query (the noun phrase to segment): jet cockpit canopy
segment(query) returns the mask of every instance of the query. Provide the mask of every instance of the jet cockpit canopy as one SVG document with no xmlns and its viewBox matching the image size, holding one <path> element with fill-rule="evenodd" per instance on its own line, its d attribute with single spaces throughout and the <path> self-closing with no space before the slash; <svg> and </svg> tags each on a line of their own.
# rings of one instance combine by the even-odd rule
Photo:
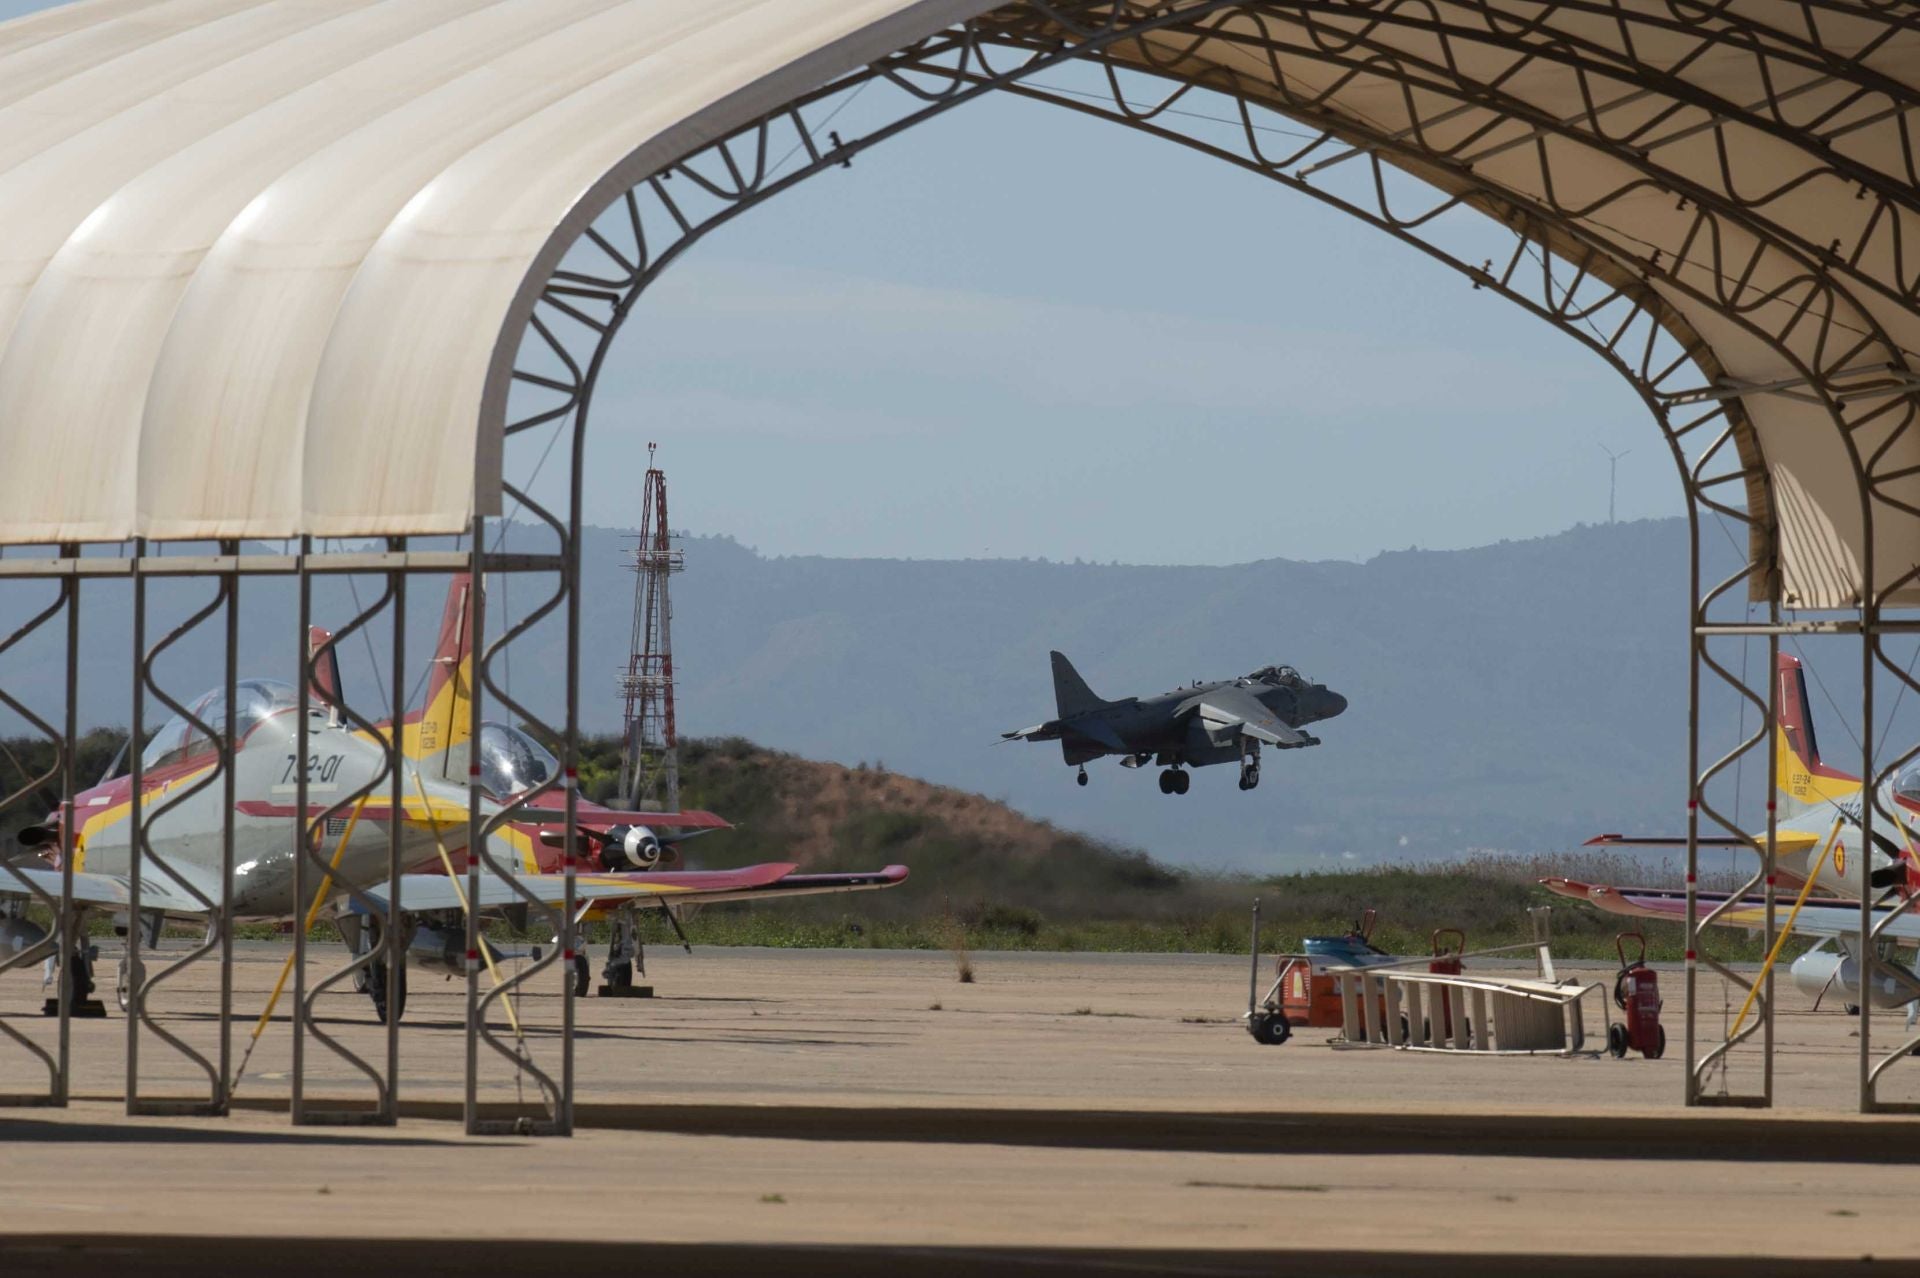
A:
<svg viewBox="0 0 1920 1278">
<path fill-rule="evenodd" d="M 1276 686 L 1295 687 L 1305 686 L 1309 682 L 1295 668 L 1288 665 L 1272 665 L 1258 670 L 1248 677 L 1250 681 L 1263 683 Z"/>
<path fill-rule="evenodd" d="M 553 755 L 523 731 L 498 722 L 483 721 L 478 737 L 481 785 L 494 798 L 503 800 L 522 793 L 558 774 L 559 764 Z"/>
<path fill-rule="evenodd" d="M 224 689 L 215 689 L 188 703 L 193 717 L 212 728 L 215 737 L 210 737 L 185 716 L 174 715 L 151 736 L 140 757 L 144 772 L 212 751 L 217 737 L 227 734 L 228 710 Z M 235 692 L 234 737 L 240 741 L 261 721 L 297 705 L 299 695 L 292 685 L 273 679 L 250 679 L 237 682 Z"/>
</svg>

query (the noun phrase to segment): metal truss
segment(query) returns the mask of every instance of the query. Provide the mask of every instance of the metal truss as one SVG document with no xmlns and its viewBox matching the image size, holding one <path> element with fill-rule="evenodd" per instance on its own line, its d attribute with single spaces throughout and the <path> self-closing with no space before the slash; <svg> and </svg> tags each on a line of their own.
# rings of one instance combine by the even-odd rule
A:
<svg viewBox="0 0 1920 1278">
<path fill-rule="evenodd" d="M 295 903 L 291 1117 L 295 1125 L 394 1125 L 398 1119 L 400 1028 L 408 934 L 400 898 L 406 783 L 401 724 L 406 714 L 405 572 L 395 569 L 384 574 L 383 592 L 345 625 L 316 645 L 311 616 L 311 574 L 300 576 L 300 701 L 296 739 L 297 760 L 309 759 L 309 731 L 317 692 L 314 670 L 320 659 L 338 654 L 340 644 L 388 613 L 392 632 L 388 727 L 383 727 L 354 708 L 340 685 L 320 697 L 329 710 L 372 739 L 385 741 L 381 768 L 355 789 L 312 814 L 309 768 L 295 768 Z M 355 978 L 387 982 L 383 1060 L 371 1063 L 323 1028 L 316 1007 L 319 995 Z M 340 868 L 343 857 L 325 855 L 330 835 L 338 829 L 338 850 L 343 853 L 383 780 L 387 783 L 388 845 L 385 905 L 374 900 Z M 372 942 L 352 953 L 347 964 L 310 985 L 308 979 L 308 935 L 312 913 L 344 890 L 354 927 L 341 930 L 357 938 L 362 926 L 373 928 Z M 375 1093 L 371 1106 L 334 1101 L 318 1103 L 308 1096 L 307 1040 L 312 1039 L 371 1082 Z M 404 557 L 406 538 L 391 538 L 387 553 Z"/>
<path fill-rule="evenodd" d="M 125 1104 L 128 1114 L 169 1115 L 220 1115 L 228 1112 L 231 1069 L 232 965 L 232 887 L 234 871 L 234 713 L 238 640 L 238 574 L 218 574 L 215 596 L 148 649 L 147 576 L 136 567 L 134 573 L 134 684 L 128 753 L 131 769 L 129 904 L 126 921 L 126 956 L 121 979 L 127 1015 Z M 155 848 L 151 831 L 169 812 L 216 785 L 221 788 L 223 817 L 221 890 L 218 899 L 209 898 L 194 880 L 179 873 Z M 227 722 L 216 725 L 198 717 L 197 709 L 174 699 L 158 682 L 153 671 L 160 657 L 216 613 L 224 614 L 223 696 Z M 214 766 L 178 789 L 163 785 L 151 800 L 144 773 L 145 703 L 149 693 L 186 722 L 188 731 L 215 743 Z M 152 1002 L 155 992 L 203 960 L 218 954 L 219 1007 L 213 1060 L 156 1018 Z M 158 950 L 165 928 L 164 912 L 143 910 L 143 885 L 149 877 L 167 882 L 200 904 L 209 922 L 200 944 L 150 970 L 143 950 Z M 206 1099 L 179 1096 L 145 1097 L 140 1089 L 140 1051 L 143 1028 L 207 1077 Z M 225 543 L 221 552 L 236 556 L 237 543 Z"/>
<path fill-rule="evenodd" d="M 76 947 L 85 944 L 84 928 L 72 905 L 74 795 L 77 791 L 74 754 L 80 734 L 77 719 L 77 680 L 80 604 L 78 582 L 71 579 L 59 582 L 54 600 L 0 641 L 0 658 L 59 617 L 66 619 L 64 723 L 59 729 L 0 687 L 0 704 L 21 718 L 52 747 L 53 759 L 46 771 L 36 776 L 22 776 L 20 788 L 0 796 L 0 812 L 28 803 L 54 785 L 62 797 L 62 885 L 58 897 L 29 882 L 32 899 L 50 920 L 43 940 L 21 944 L 0 962 L 0 976 L 47 961 L 56 963 L 57 979 L 50 1005 L 57 1018 L 52 1049 L 0 1018 L 0 1034 L 47 1071 L 46 1091 L 0 1094 L 0 1107 L 66 1106 L 72 1091 L 70 1027 L 75 989 L 71 971 Z M 25 908 L 0 913 L 0 929 L 17 930 L 23 942 L 34 926 Z M 78 553 L 70 545 L 63 553 Z"/>
</svg>

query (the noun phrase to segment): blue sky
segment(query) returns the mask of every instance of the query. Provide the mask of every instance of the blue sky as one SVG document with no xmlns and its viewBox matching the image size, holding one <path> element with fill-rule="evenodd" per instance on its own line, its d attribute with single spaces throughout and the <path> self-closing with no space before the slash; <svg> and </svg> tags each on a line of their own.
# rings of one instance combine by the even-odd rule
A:
<svg viewBox="0 0 1920 1278">
<path fill-rule="evenodd" d="M 1620 464 L 1620 517 L 1678 513 L 1681 495 L 1666 451 L 1633 393 L 1581 347 L 1379 233 L 1218 162 L 1063 111 L 1010 99 L 986 99 L 933 121 L 751 213 L 694 249 L 661 280 L 629 324 L 603 382 L 590 441 L 585 517 L 608 526 L 635 523 L 646 440 L 662 441 L 677 526 L 731 534 L 767 553 L 922 557 L 1023 556 L 1151 563 L 1222 563 L 1264 558 L 1363 558 L 1385 548 L 1465 546 L 1544 533 L 1607 515 L 1607 449 L 1632 451 Z M 0 19 L 47 6 L 30 0 L 0 0 Z"/>
</svg>

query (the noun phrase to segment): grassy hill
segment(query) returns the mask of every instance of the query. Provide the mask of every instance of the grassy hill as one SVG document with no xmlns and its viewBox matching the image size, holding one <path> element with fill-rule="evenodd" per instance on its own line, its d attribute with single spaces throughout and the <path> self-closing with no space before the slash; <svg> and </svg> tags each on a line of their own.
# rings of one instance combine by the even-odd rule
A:
<svg viewBox="0 0 1920 1278">
<path fill-rule="evenodd" d="M 769 861 L 794 861 L 809 870 L 864 870 L 899 862 L 912 868 L 908 884 L 883 892 L 801 899 L 773 905 L 718 905 L 696 911 L 686 924 L 695 943 L 846 947 L 1245 952 L 1252 898 L 1263 900 L 1263 950 L 1297 950 L 1301 936 L 1342 933 L 1369 907 L 1379 912 L 1376 942 L 1393 952 L 1425 953 L 1433 929 L 1459 926 L 1475 948 L 1524 940 L 1528 908 L 1551 903 L 1556 952 L 1572 957 L 1611 957 L 1616 921 L 1547 893 L 1534 881 L 1551 873 L 1605 882 L 1647 882 L 1651 872 L 1628 859 L 1606 854 L 1519 858 L 1487 855 L 1450 863 L 1272 875 L 1215 874 L 1170 868 L 1138 852 L 1037 821 L 993 799 L 872 766 L 849 767 L 765 749 L 739 738 L 688 741 L 682 748 L 682 804 L 720 812 L 737 828 L 693 840 L 685 849 L 689 866 L 719 868 Z M 601 736 L 584 742 L 580 773 L 583 793 L 597 802 L 614 802 L 619 768 L 619 739 Z M 0 744 L 0 795 L 46 768 L 46 744 L 16 737 Z M 90 783 L 118 749 L 118 735 L 100 730 L 82 740 L 81 776 Z M 15 850 L 13 832 L 44 814 L 51 800 L 36 794 L 0 816 L 0 849 Z M 1647 929 L 1655 957 L 1678 958 L 1683 944 L 1677 925 L 1649 924 Z M 1757 943 L 1735 932 L 1714 951 L 1728 957 L 1757 958 Z M 649 914 L 652 941 L 669 940 L 664 922 Z"/>
<path fill-rule="evenodd" d="M 1535 859 L 1483 856 L 1460 862 L 1264 876 L 1213 874 L 1168 868 L 1136 850 L 1116 847 L 1023 815 L 1001 802 L 871 766 L 846 767 L 767 750 L 737 738 L 691 741 L 682 747 L 682 805 L 719 811 L 737 827 L 687 844 L 689 864 L 716 867 L 789 859 L 811 870 L 856 870 L 903 862 L 913 869 L 908 884 L 886 892 L 798 900 L 775 906 L 710 906 L 691 922 L 689 934 L 708 943 L 933 948 L 1245 952 L 1252 898 L 1263 902 L 1263 950 L 1295 950 L 1302 936 L 1345 932 L 1368 907 L 1380 913 L 1376 942 L 1396 952 L 1425 953 L 1433 928 L 1461 927 L 1474 948 L 1525 940 L 1528 908 L 1551 903 L 1557 953 L 1610 957 L 1617 923 L 1588 908 L 1550 896 L 1535 880 L 1551 873 L 1611 882 L 1646 882 L 1650 871 L 1626 857 L 1587 854 Z M 582 786 L 590 799 L 612 801 L 618 777 L 618 739 L 597 737 L 583 750 Z M 1679 957 L 1683 944 L 1678 926 L 1651 924 L 1648 929 L 1656 956 Z M 1724 948 L 1729 956 L 1751 957 L 1752 943 L 1734 934 Z"/>
</svg>

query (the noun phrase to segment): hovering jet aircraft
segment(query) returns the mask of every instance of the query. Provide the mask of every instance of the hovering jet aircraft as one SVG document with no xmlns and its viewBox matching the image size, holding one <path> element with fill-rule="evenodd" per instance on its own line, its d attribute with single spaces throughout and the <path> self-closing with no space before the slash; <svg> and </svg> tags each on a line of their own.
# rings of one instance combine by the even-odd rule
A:
<svg viewBox="0 0 1920 1278">
<path fill-rule="evenodd" d="M 1287 750 L 1320 744 L 1318 739 L 1299 730 L 1305 725 L 1337 716 L 1348 707 L 1345 698 L 1319 684 L 1311 683 L 1290 666 L 1269 666 L 1242 678 L 1193 685 L 1157 696 L 1107 701 L 1095 695 L 1063 654 L 1055 650 L 1051 655 L 1058 718 L 1002 735 L 1007 740 L 1060 741 L 1066 764 L 1078 768 L 1077 784 L 1089 783 L 1084 763 L 1108 755 L 1120 755 L 1122 766 L 1137 768 L 1154 761 L 1163 768 L 1159 781 L 1162 794 L 1186 794 L 1191 780 L 1184 768 L 1239 761 L 1239 789 L 1252 790 L 1259 782 L 1261 744 Z"/>
<path fill-rule="evenodd" d="M 1913 836 L 1920 831 L 1920 763 L 1901 772 L 1881 791 L 1881 812 L 1893 812 L 1900 825 L 1891 833 L 1878 813 L 1871 848 L 1861 845 L 1862 782 L 1822 761 L 1807 698 L 1804 668 L 1798 658 L 1783 653 L 1778 659 L 1779 715 L 1775 788 L 1787 801 L 1776 818 L 1777 927 L 1784 928 L 1791 915 L 1793 932 L 1822 941 L 1790 965 L 1794 986 L 1814 998 L 1836 986 L 1850 1006 L 1860 1001 L 1859 855 L 1868 857 L 1877 918 L 1920 890 L 1920 861 Z M 1686 916 L 1685 891 L 1590 884 L 1562 878 L 1541 880 L 1554 893 L 1585 901 L 1608 913 L 1681 922 Z M 1920 979 L 1899 964 L 1893 948 L 1920 945 L 1920 916 L 1908 912 L 1893 920 L 1882 934 L 1881 976 L 1871 996 L 1876 1007 L 1908 1006 L 1910 1024 L 1920 1004 Z M 1727 926 L 1758 930 L 1767 924 L 1764 897 L 1742 898 L 1715 921 Z M 1631 847 L 1686 846 L 1685 836 L 1634 836 L 1607 833 L 1589 841 L 1589 846 Z M 1734 836 L 1702 836 L 1697 841 L 1701 847 L 1748 848 L 1749 842 Z M 1702 918 L 1727 901 L 1726 894 L 1696 893 L 1697 915 Z"/>
<path fill-rule="evenodd" d="M 404 800 L 396 812 L 387 781 L 325 824 L 321 853 L 335 865 L 325 910 L 358 954 L 378 949 L 387 896 L 388 829 L 400 824 L 404 873 L 397 885 L 412 964 L 464 974 L 469 761 L 477 755 L 480 810 L 488 818 L 513 810 L 513 818 L 490 836 L 491 857 L 514 870 L 513 880 L 483 872 L 473 908 L 496 917 L 525 908 L 515 882 L 552 905 L 563 900 L 564 794 L 554 791 L 523 804 L 521 796 L 560 771 L 556 759 L 529 735 L 507 724 L 484 722 L 475 741 L 469 733 L 471 663 L 470 580 L 453 581 L 424 704 L 401 721 Z M 372 735 L 342 721 L 338 667 L 329 649 L 316 663 L 305 760 L 298 755 L 298 689 L 271 679 L 243 679 L 230 706 L 219 690 L 191 703 L 194 717 L 223 735 L 231 721 L 235 738 L 235 918 L 252 920 L 298 919 L 312 902 L 295 899 L 292 836 L 298 775 L 306 772 L 309 821 L 383 771 L 389 723 Z M 223 786 L 215 783 L 216 741 L 181 716 L 163 725 L 142 748 L 140 805 L 154 852 L 168 864 L 141 859 L 141 919 L 129 920 L 133 778 L 125 772 L 75 797 L 73 898 L 79 915 L 108 914 L 132 937 L 136 926 L 155 938 L 166 920 L 207 920 L 222 899 Z M 635 907 L 657 903 L 673 921 L 672 905 L 880 889 L 905 881 L 904 866 L 857 874 L 798 874 L 790 862 L 719 871 L 660 870 L 678 857 L 675 843 L 728 824 L 709 812 L 653 813 L 610 810 L 580 799 L 576 807 L 576 846 L 591 863 L 576 879 L 575 897 L 586 919 L 613 912 L 617 934 L 604 975 L 615 990 L 631 985 Z M 19 837 L 46 862 L 42 868 L 0 859 L 0 948 L 54 947 L 49 933 L 26 916 L 35 886 L 56 899 L 61 891 L 59 811 Z M 405 1005 L 405 969 L 389 976 L 377 960 L 362 983 L 382 1021 Z M 93 992 L 90 949 L 58 957 L 76 1005 Z M 574 959 L 575 992 L 585 994 L 591 972 L 583 949 Z M 343 885 L 364 884 L 358 905 Z"/>
</svg>

